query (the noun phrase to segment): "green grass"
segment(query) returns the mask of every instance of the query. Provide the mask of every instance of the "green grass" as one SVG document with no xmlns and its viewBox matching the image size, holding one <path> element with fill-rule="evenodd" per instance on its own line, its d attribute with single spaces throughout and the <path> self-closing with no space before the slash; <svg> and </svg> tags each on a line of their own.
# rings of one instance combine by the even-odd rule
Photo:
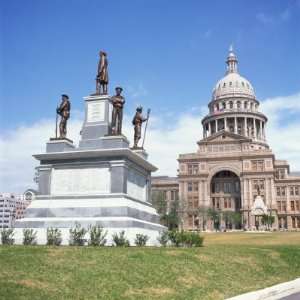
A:
<svg viewBox="0 0 300 300">
<path fill-rule="evenodd" d="M 191 249 L 173 248 L 111 248 L 26 246 L 0 246 L 0 299 L 142 299 L 185 299 L 211 299 L 216 300 L 225 298 L 300 277 L 300 233 L 273 233 L 263 234 L 227 233 L 225 234 L 205 234 L 205 240 L 204 247 Z"/>
</svg>

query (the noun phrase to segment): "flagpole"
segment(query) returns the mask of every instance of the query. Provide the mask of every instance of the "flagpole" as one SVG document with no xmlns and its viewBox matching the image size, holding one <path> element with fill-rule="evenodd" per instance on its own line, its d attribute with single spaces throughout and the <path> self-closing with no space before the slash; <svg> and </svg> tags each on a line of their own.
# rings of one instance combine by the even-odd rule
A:
<svg viewBox="0 0 300 300">
<path fill-rule="evenodd" d="M 142 148 L 144 147 L 145 138 L 147 129 L 148 122 L 151 110 L 149 109 L 148 108 L 147 115 L 147 119 L 145 127 L 144 135 L 143 139 Z"/>
</svg>

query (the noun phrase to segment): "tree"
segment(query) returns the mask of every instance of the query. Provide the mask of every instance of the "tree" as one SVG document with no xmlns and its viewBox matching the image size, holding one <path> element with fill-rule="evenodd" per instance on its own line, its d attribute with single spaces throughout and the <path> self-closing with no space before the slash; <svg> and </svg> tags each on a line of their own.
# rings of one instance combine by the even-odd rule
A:
<svg viewBox="0 0 300 300">
<path fill-rule="evenodd" d="M 214 228 L 216 231 L 219 230 L 220 224 L 220 211 L 217 210 L 213 208 L 209 208 L 208 211 L 208 217 L 213 221 L 214 227 Z"/>
<path fill-rule="evenodd" d="M 167 202 L 163 191 L 153 191 L 152 194 L 152 204 L 157 211 L 157 212 L 160 216 L 160 221 L 163 225 L 167 225 Z"/>
<path fill-rule="evenodd" d="M 263 225 L 267 225 L 268 228 L 272 227 L 273 224 L 275 220 L 275 217 L 274 216 L 265 214 L 265 215 L 262 216 L 261 221 Z"/>
<path fill-rule="evenodd" d="M 197 210 L 197 214 L 199 218 L 201 221 L 202 227 L 202 231 L 205 231 L 206 227 L 206 224 L 208 216 L 208 208 L 204 206 L 200 206 Z"/>
</svg>

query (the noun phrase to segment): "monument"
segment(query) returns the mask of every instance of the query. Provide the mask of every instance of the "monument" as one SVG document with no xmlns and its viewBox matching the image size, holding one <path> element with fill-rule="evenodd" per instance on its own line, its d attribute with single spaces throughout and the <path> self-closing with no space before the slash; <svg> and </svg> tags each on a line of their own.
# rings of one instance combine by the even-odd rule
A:
<svg viewBox="0 0 300 300">
<path fill-rule="evenodd" d="M 86 228 L 90 225 L 99 225 L 108 231 L 108 245 L 112 242 L 112 234 L 125 230 L 126 236 L 133 245 L 137 233 L 149 235 L 148 245 L 156 245 L 159 232 L 165 229 L 159 222 L 159 216 L 150 202 L 151 172 L 156 171 L 156 167 L 147 160 L 148 155 L 143 148 L 129 148 L 129 141 L 122 133 L 122 117 L 125 98 L 121 96 L 122 88 L 116 87 L 116 96 L 110 97 L 107 93 L 108 76 L 107 71 L 107 55 L 101 50 L 96 86 L 96 93 L 84 98 L 85 104 L 85 116 L 81 132 L 81 137 L 78 147 L 74 146 L 72 142 L 66 138 L 66 120 L 62 118 L 59 138 L 51 139 L 46 143 L 46 153 L 33 155 L 41 164 L 37 167 L 38 179 L 38 193 L 35 199 L 26 210 L 25 217 L 16 222 L 16 243 L 21 243 L 22 228 L 34 228 L 38 233 L 38 244 L 45 244 L 47 227 L 58 228 L 62 231 L 63 244 L 69 244 L 69 229 L 74 227 L 76 222 Z"/>
</svg>

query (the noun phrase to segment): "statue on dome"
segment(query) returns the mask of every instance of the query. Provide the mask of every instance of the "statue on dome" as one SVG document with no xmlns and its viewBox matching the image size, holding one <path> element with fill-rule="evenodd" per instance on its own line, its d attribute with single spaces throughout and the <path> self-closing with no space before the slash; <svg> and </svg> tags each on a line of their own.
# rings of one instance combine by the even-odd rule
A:
<svg viewBox="0 0 300 300">
<path fill-rule="evenodd" d="M 121 94 L 123 90 L 121 87 L 115 87 L 116 95 L 111 98 L 111 102 L 113 106 L 112 117 L 112 125 L 111 123 L 112 129 L 112 134 L 115 135 L 121 135 L 122 133 L 122 129 L 123 111 L 123 107 L 125 103 L 125 99 Z"/>
<path fill-rule="evenodd" d="M 108 63 L 107 56 L 106 52 L 102 51 L 99 52 L 100 59 L 98 65 L 98 71 L 96 79 L 96 95 L 107 95 L 108 91 L 108 81 L 109 83 L 108 74 Z"/>
</svg>

